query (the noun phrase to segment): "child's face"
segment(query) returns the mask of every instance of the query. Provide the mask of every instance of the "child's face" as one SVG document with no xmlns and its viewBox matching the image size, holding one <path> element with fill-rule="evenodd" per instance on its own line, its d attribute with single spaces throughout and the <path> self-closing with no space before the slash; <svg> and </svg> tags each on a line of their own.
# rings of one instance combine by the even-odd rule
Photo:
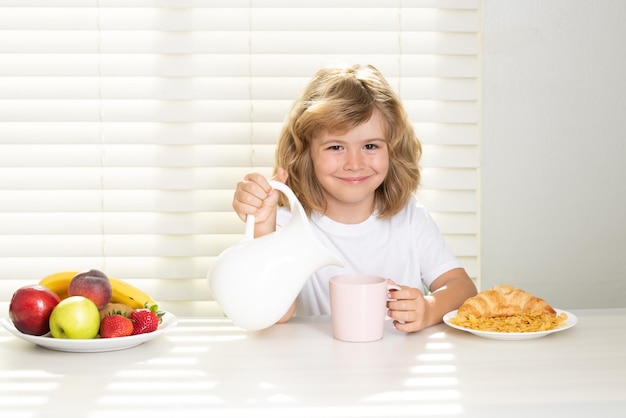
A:
<svg viewBox="0 0 626 418">
<path fill-rule="evenodd" d="M 347 223 L 358 223 L 370 216 L 374 208 L 374 194 L 385 178 L 389 168 L 389 157 L 383 121 L 379 112 L 375 111 L 370 120 L 346 132 L 340 133 L 325 132 L 314 138 L 311 145 L 311 155 L 315 174 L 318 181 L 324 190 L 327 202 L 327 211 L 326 215 L 337 221 Z"/>
</svg>

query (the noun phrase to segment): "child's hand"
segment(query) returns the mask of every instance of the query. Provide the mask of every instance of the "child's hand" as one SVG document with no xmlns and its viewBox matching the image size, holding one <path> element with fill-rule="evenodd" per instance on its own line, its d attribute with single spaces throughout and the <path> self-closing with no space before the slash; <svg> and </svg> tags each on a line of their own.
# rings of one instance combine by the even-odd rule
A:
<svg viewBox="0 0 626 418">
<path fill-rule="evenodd" d="M 401 331 L 408 332 L 413 332 L 420 331 L 429 325 L 427 303 L 421 291 L 412 287 L 397 285 L 402 289 L 398 290 L 390 290 L 389 297 L 394 300 L 387 302 L 388 314 L 394 321 L 395 328 Z M 390 280 L 389 283 L 397 284 Z"/>
<path fill-rule="evenodd" d="M 430 294 L 425 297 L 419 289 L 404 286 L 400 286 L 401 290 L 389 292 L 390 298 L 397 300 L 386 302 L 389 309 L 388 315 L 394 320 L 394 325 L 399 331 L 410 332 L 419 331 L 429 326 L 440 323 L 445 313 L 458 308 L 467 298 L 474 296 L 477 292 L 474 284 L 463 268 L 454 268 L 440 275 L 430 286 Z M 387 279 L 390 283 L 395 284 L 392 280 Z"/>
<path fill-rule="evenodd" d="M 272 189 L 267 179 L 262 175 L 258 173 L 248 173 L 242 180 L 238 182 L 234 195 L 232 206 L 239 217 L 245 222 L 248 214 L 255 215 L 255 224 L 261 224 L 271 220 L 275 220 L 276 210 L 280 192 Z M 288 178 L 285 169 L 279 168 L 276 175 L 271 179 L 283 182 Z"/>
</svg>

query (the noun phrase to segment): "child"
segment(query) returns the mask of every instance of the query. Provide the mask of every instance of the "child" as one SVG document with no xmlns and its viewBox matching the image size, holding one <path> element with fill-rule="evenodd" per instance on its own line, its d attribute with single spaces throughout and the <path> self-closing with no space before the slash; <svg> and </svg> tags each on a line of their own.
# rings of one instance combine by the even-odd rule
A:
<svg viewBox="0 0 626 418">
<path fill-rule="evenodd" d="M 372 66 L 357 66 L 329 68 L 318 71 L 294 103 L 284 125 L 276 148 L 276 166 L 273 179 L 287 184 L 293 191 L 310 217 L 311 225 L 320 241 L 345 261 L 345 267 L 328 266 L 320 269 L 310 277 L 291 308 L 279 322 L 287 321 L 295 312 L 304 315 L 330 315 L 328 281 L 333 275 L 353 273 L 380 275 L 401 286 L 401 290 L 390 292 L 389 315 L 399 331 L 414 332 L 441 322 L 444 314 L 458 308 L 467 298 L 476 294 L 476 287 L 444 242 L 441 234 L 423 206 L 413 197 L 421 179 L 418 164 L 422 149 L 400 101 L 380 72 Z M 281 192 L 273 190 L 265 177 L 257 173 L 250 173 L 237 183 L 232 207 L 243 221 L 249 213 L 255 215 L 255 236 L 262 236 L 287 223 L 291 212 L 284 206 L 288 203 Z M 428 287 L 430 293 L 424 296 L 424 285 Z"/>
</svg>

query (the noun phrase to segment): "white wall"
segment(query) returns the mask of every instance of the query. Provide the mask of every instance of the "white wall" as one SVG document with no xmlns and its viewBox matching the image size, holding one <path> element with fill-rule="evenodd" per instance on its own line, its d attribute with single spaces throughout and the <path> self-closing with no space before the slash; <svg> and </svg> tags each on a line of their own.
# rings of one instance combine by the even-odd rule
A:
<svg viewBox="0 0 626 418">
<path fill-rule="evenodd" d="M 510 283 L 542 296 L 558 308 L 626 307 L 626 64 L 626 1 L 552 0 L 484 0 L 481 175 L 481 290 L 499 283 Z"/>
</svg>

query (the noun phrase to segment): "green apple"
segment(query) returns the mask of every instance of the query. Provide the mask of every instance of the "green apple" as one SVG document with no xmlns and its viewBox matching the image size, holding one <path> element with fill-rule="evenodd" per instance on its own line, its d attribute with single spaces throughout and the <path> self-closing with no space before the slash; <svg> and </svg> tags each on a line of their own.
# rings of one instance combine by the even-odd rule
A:
<svg viewBox="0 0 626 418">
<path fill-rule="evenodd" d="M 54 338 L 77 339 L 91 339 L 96 337 L 99 331 L 100 321 L 100 316 L 98 308 L 93 301 L 86 297 L 80 296 L 71 296 L 61 301 L 53 310 L 50 316 L 49 323 L 51 333 Z"/>
</svg>

